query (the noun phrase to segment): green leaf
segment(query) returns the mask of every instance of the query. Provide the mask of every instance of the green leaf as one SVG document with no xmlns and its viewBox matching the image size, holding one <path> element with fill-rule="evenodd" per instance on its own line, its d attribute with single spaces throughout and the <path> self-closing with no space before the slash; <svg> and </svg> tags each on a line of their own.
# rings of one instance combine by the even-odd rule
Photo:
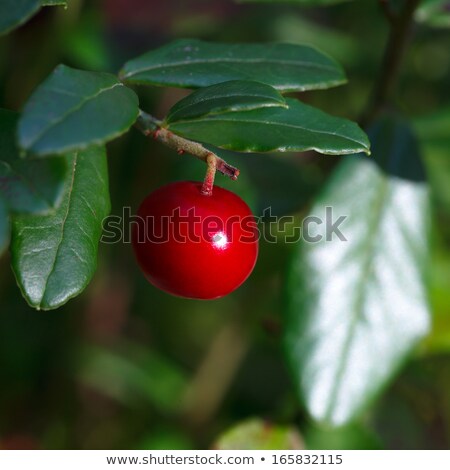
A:
<svg viewBox="0 0 450 470">
<path fill-rule="evenodd" d="M 346 79 L 344 73 L 338 64 L 327 56 L 310 46 L 289 44 L 234 44 L 212 43 L 196 40 L 178 40 L 126 63 L 121 73 L 121 77 L 124 81 L 137 84 L 200 88 L 231 80 L 244 80 L 261 81 L 281 91 L 299 91 L 328 88 L 345 83 Z"/>
<path fill-rule="evenodd" d="M 46 310 L 57 308 L 82 291 L 95 273 L 98 245 L 102 229 L 102 222 L 109 212 L 110 205 L 109 200 L 106 155 L 103 147 L 93 147 L 67 157 L 71 170 L 67 177 L 65 193 L 58 209 L 49 215 L 22 215 L 13 218 L 11 251 L 13 269 L 18 283 L 26 300 L 33 307 Z"/>
<path fill-rule="evenodd" d="M 258 418 L 251 418 L 236 425 L 227 431 L 219 437 L 213 448 L 221 450 L 300 450 L 304 449 L 303 439 L 295 428 L 291 426 L 281 425 L 275 425 Z"/>
<path fill-rule="evenodd" d="M 42 0 L 41 2 L 42 6 L 62 6 L 67 7 L 67 0 Z"/>
<path fill-rule="evenodd" d="M 63 157 L 54 157 L 44 161 L 30 160 L 24 161 L 17 158 L 12 161 L 6 162 L 0 159 L 0 191 L 6 199 L 11 210 L 15 212 L 28 213 L 45 213 L 55 209 L 61 201 L 64 187 L 64 177 L 68 169 L 67 163 Z"/>
<path fill-rule="evenodd" d="M 47 80 L 38 87 L 26 105 L 19 123 L 19 142 L 22 148 L 36 155 L 60 154 L 90 146 L 104 143 L 126 132 L 138 116 L 138 98 L 132 90 L 124 86 L 112 74 L 81 71 L 60 64 Z"/>
<path fill-rule="evenodd" d="M 8 210 L 5 200 L 0 196 L 0 257 L 8 246 L 10 237 L 10 221 L 9 217 Z"/>
<path fill-rule="evenodd" d="M 0 35 L 5 34 L 24 23 L 39 10 L 41 5 L 40 0 L 1 0 L 0 5 Z"/>
<path fill-rule="evenodd" d="M 286 101 L 280 93 L 272 87 L 258 82 L 244 81 L 229 81 L 198 90 L 180 101 L 170 110 L 165 122 L 169 123 L 211 115 L 221 114 L 232 111 L 246 111 L 260 108 L 271 107 L 287 107 Z"/>
<path fill-rule="evenodd" d="M 415 17 L 417 21 L 428 24 L 429 26 L 441 28 L 450 28 L 450 0 L 423 0 L 420 6 L 416 11 Z"/>
<path fill-rule="evenodd" d="M 19 115 L 11 111 L 0 109 L 0 191 L 12 211 L 21 212 L 47 212 L 56 208 L 61 199 L 64 188 L 64 179 L 67 169 L 67 162 L 61 157 L 50 158 L 43 160 L 21 159 L 15 140 L 16 128 Z"/>
<path fill-rule="evenodd" d="M 369 153 L 369 142 L 366 135 L 357 125 L 345 119 L 331 116 L 317 109 L 293 99 L 286 99 L 289 109 L 281 108 L 266 108 L 249 111 L 231 112 L 194 119 L 188 119 L 170 124 L 167 129 L 186 138 L 205 142 L 226 149 L 244 152 L 294 151 L 314 150 L 326 154 L 348 154 L 363 151 Z"/>
<path fill-rule="evenodd" d="M 316 425 L 313 423 L 308 425 L 304 431 L 304 437 L 308 450 L 382 450 L 382 444 L 379 438 L 371 429 L 367 429 L 357 423 L 335 429 Z"/>
<path fill-rule="evenodd" d="M 312 210 L 310 215 L 320 218 L 311 224 L 310 237 L 322 236 L 321 240 L 302 244 L 294 257 L 287 285 L 284 331 L 284 342 L 292 374 L 300 395 L 313 419 L 339 425 L 347 423 L 366 407 L 386 385 L 420 339 L 427 334 L 429 326 L 429 311 L 424 278 L 428 254 L 428 232 L 429 194 L 416 140 L 403 122 L 389 118 L 378 122 L 369 133 L 373 148 L 373 158 L 348 157 L 341 165 Z M 347 218 L 339 228 L 346 241 L 330 233 L 330 227 L 342 216 Z M 331 207 L 333 217 L 328 216 Z"/>
</svg>

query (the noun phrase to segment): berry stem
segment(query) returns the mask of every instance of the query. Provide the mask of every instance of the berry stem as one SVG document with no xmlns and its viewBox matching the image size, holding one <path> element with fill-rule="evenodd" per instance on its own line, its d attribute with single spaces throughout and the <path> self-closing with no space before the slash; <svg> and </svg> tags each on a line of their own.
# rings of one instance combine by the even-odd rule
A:
<svg viewBox="0 0 450 470">
<path fill-rule="evenodd" d="M 208 165 L 207 176 L 211 171 L 211 161 L 214 160 L 214 173 L 216 170 L 235 181 L 239 175 L 239 170 L 231 165 L 201 144 L 181 137 L 171 132 L 162 126 L 163 123 L 147 113 L 141 111 L 134 126 L 146 136 L 149 136 L 175 150 L 181 155 L 188 153 L 203 161 Z M 214 174 L 212 178 L 211 191 L 214 181 Z"/>
<path fill-rule="evenodd" d="M 202 188 L 201 193 L 206 196 L 211 196 L 213 192 L 214 181 L 217 168 L 217 164 L 216 157 L 213 153 L 210 153 L 207 158 L 207 163 L 208 167 L 206 173 Z"/>
</svg>

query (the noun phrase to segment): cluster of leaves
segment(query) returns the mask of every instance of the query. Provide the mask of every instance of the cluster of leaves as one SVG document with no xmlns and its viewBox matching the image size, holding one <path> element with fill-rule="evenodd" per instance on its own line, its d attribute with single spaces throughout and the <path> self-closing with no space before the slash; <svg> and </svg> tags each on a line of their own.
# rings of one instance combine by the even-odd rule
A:
<svg viewBox="0 0 450 470">
<path fill-rule="evenodd" d="M 416 139 L 408 124 L 396 117 L 384 117 L 369 130 L 373 159 L 365 159 L 361 153 L 369 153 L 369 139 L 355 123 L 327 114 L 284 94 L 333 87 L 345 82 L 344 72 L 333 60 L 309 46 L 278 44 L 224 44 L 182 39 L 126 63 L 118 77 L 109 74 L 81 71 L 60 65 L 32 95 L 21 116 L 3 109 L 0 113 L 0 247 L 7 248 L 11 222 L 11 251 L 13 268 L 24 297 L 34 308 L 53 309 L 81 292 L 94 274 L 102 221 L 110 209 L 105 144 L 128 130 L 140 115 L 138 96 L 129 86 L 167 86 L 197 89 L 171 109 L 161 125 L 175 134 L 194 141 L 237 152 L 298 151 L 313 150 L 325 154 L 355 154 L 341 164 L 310 213 L 325 219 L 326 207 L 333 206 L 338 215 L 348 215 L 343 231 L 348 241 L 326 239 L 327 226 L 318 226 L 318 235 L 323 235 L 323 243 L 298 246 L 286 286 L 284 344 L 299 396 L 314 419 L 338 425 L 352 421 L 383 388 L 428 329 L 429 317 L 425 280 L 427 249 L 428 189 Z M 14 18 L 0 28 L 5 31 L 25 20 L 39 8 L 42 2 L 28 2 L 35 7 L 19 12 L 12 1 L 8 11 L 15 11 Z M 419 18 L 432 22 L 444 2 L 428 1 L 418 11 Z M 318 2 L 298 0 L 299 4 L 327 4 L 334 0 Z"/>
<path fill-rule="evenodd" d="M 284 97 L 280 92 L 308 90 L 333 86 L 344 82 L 345 78 L 339 66 L 326 56 L 310 47 L 289 45 L 225 45 L 182 39 L 127 63 L 120 74 L 121 80 L 110 74 L 76 70 L 63 65 L 58 66 L 33 94 L 26 105 L 15 129 L 16 120 L 5 110 L 2 115 L 11 122 L 4 134 L 10 150 L 4 158 L 6 167 L 3 185 L 10 199 L 17 199 L 17 185 L 22 183 L 26 176 L 16 173 L 33 161 L 36 166 L 32 177 L 50 180 L 44 184 L 53 197 L 44 207 L 38 200 L 34 204 L 20 203 L 33 215 L 13 217 L 11 250 L 13 268 L 23 295 L 31 306 L 41 309 L 57 308 L 84 289 L 94 273 L 102 221 L 109 211 L 108 183 L 104 144 L 129 129 L 140 114 L 137 94 L 123 83 L 200 88 L 174 106 L 161 125 L 173 133 L 197 141 L 240 152 L 255 152 L 315 149 L 321 153 L 340 154 L 368 151 L 369 145 L 366 135 L 356 124 L 341 118 L 333 117 L 293 99 Z M 27 196 L 33 191 L 40 196 L 41 181 L 31 181 Z M 267 77 L 266 83 L 255 81 L 260 77 Z M 18 201 L 9 205 L 14 212 Z M 52 169 L 58 164 L 59 173 Z"/>
</svg>

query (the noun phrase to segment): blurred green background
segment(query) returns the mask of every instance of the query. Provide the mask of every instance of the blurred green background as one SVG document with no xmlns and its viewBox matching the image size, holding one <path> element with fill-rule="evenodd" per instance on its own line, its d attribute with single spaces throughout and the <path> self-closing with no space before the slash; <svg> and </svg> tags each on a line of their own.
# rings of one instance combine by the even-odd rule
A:
<svg viewBox="0 0 450 470">
<path fill-rule="evenodd" d="M 233 294 L 221 300 L 205 302 L 172 298 L 149 285 L 138 270 L 129 244 L 101 245 L 97 275 L 85 293 L 55 312 L 37 312 L 27 307 L 16 286 L 7 254 L 0 261 L 0 448 L 87 449 L 201 449 L 215 447 L 342 449 L 444 449 L 450 446 L 450 123 L 450 35 L 444 30 L 419 27 L 405 63 L 399 95 L 400 108 L 417 123 L 433 192 L 433 259 L 429 289 L 433 308 L 433 331 L 387 391 L 359 421 L 342 429 L 326 429 L 312 423 L 299 404 L 287 374 L 280 343 L 282 283 L 292 245 L 262 243 L 258 264 L 249 281 Z M 321 9 L 304 9 L 283 5 L 256 4 L 238 5 L 229 0 L 69 0 L 69 8 L 46 8 L 22 28 L 0 40 L 0 106 L 19 111 L 34 88 L 61 62 L 77 68 L 116 72 L 125 61 L 175 38 L 194 37 L 218 41 L 282 41 L 310 43 L 336 58 L 348 72 L 349 85 L 335 89 L 302 94 L 302 98 L 333 114 L 358 119 L 366 103 L 379 67 L 388 28 L 374 1 L 356 1 Z M 233 189 L 249 203 L 257 215 L 270 205 L 274 214 L 306 214 L 314 197 L 340 158 L 307 153 L 299 155 L 258 156 L 246 155 L 231 161 L 242 169 L 238 183 L 218 176 L 217 184 Z M 112 213 L 120 216 L 125 205 L 135 210 L 143 198 L 156 187 L 177 179 L 203 179 L 205 165 L 190 157 L 182 157 L 133 131 L 108 146 Z M 181 89 L 138 89 L 142 108 L 162 117 L 175 102 L 187 93 Z"/>
</svg>

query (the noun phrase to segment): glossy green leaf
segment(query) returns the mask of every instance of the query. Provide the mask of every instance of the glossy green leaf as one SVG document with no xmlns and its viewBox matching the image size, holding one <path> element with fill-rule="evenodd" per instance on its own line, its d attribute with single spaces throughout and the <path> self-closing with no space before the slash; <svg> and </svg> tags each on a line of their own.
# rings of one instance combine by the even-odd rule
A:
<svg viewBox="0 0 450 470">
<path fill-rule="evenodd" d="M 169 111 L 166 122 L 169 123 L 211 115 L 221 114 L 232 111 L 246 111 L 260 108 L 271 107 L 287 107 L 286 101 L 280 93 L 272 87 L 258 82 L 244 81 L 230 81 L 197 90 L 187 97 L 181 100 Z"/>
<path fill-rule="evenodd" d="M 439 27 L 446 28 L 450 27 L 450 0 L 423 0 L 420 6 L 416 12 L 416 20 L 434 27 Z"/>
<path fill-rule="evenodd" d="M 10 220 L 7 207 L 6 202 L 0 194 L 0 257 L 8 246 L 10 237 Z"/>
<path fill-rule="evenodd" d="M 429 195 L 423 168 L 416 141 L 407 125 L 393 119 L 385 119 L 375 124 L 370 133 L 374 158 L 349 157 L 343 162 L 311 211 L 311 216 L 318 218 L 310 224 L 309 242 L 304 242 L 295 255 L 286 288 L 284 342 L 292 374 L 300 396 L 314 419 L 340 425 L 347 423 L 366 407 L 385 386 L 416 344 L 428 331 L 430 321 L 425 281 L 428 246 Z M 332 233 L 332 224 L 337 224 L 342 236 Z M 342 225 L 338 222 L 340 217 L 347 217 Z"/>
<path fill-rule="evenodd" d="M 0 109 L 0 191 L 12 211 L 21 212 L 46 212 L 56 208 L 61 199 L 64 188 L 64 179 L 67 169 L 67 161 L 61 157 L 50 158 L 43 160 L 29 159 L 25 160 L 20 158 L 15 139 L 18 114 L 7 110 Z"/>
<path fill-rule="evenodd" d="M 24 23 L 39 10 L 41 5 L 40 0 L 1 0 L 0 5 L 0 35 L 5 34 Z"/>
<path fill-rule="evenodd" d="M 132 90 L 124 86 L 112 74 L 81 71 L 60 64 L 54 71 L 35 91 L 25 107 L 18 129 L 19 141 L 22 148 L 36 155 L 46 155 L 59 154 L 78 149 L 84 149 L 91 145 L 104 143 L 120 135 L 129 129 L 138 116 L 138 98 Z"/>
<path fill-rule="evenodd" d="M 226 149 L 245 152 L 291 151 L 300 151 L 313 150 L 326 154 L 348 154 L 358 152 L 369 152 L 369 142 L 365 133 L 354 123 L 345 119 L 331 116 L 317 109 L 293 99 L 286 99 L 289 109 L 281 108 L 266 108 L 249 111 L 232 112 L 176 122 L 169 125 L 169 130 L 186 138 L 205 142 Z"/>
<path fill-rule="evenodd" d="M 13 218 L 11 251 L 13 269 L 18 283 L 25 298 L 32 307 L 45 310 L 57 308 L 82 291 L 90 280 L 96 268 L 98 243 L 101 235 L 103 219 L 108 215 L 110 206 L 109 200 L 107 167 L 105 150 L 101 147 L 93 147 L 67 157 L 71 170 L 67 177 L 65 191 L 62 202 L 57 210 L 48 215 L 21 215 Z"/>
<path fill-rule="evenodd" d="M 299 91 L 328 88 L 342 84 L 346 81 L 344 73 L 339 65 L 327 56 L 310 46 L 289 44 L 234 44 L 212 43 L 196 40 L 178 40 L 126 63 L 121 73 L 121 77 L 124 81 L 137 84 L 200 88 L 231 80 L 244 80 L 261 81 L 281 91 Z"/>
<path fill-rule="evenodd" d="M 302 438 L 297 430 L 291 426 L 273 424 L 257 418 L 252 418 L 238 424 L 228 430 L 219 437 L 214 446 L 215 449 L 224 450 L 299 450 L 304 449 L 304 444 Z"/>
</svg>

